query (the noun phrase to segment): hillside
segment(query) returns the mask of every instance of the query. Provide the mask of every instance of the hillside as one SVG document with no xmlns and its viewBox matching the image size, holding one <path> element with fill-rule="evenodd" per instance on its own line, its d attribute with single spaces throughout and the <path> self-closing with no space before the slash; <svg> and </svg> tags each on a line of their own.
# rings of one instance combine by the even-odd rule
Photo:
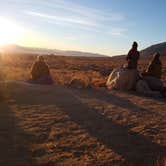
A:
<svg viewBox="0 0 166 166">
<path fill-rule="evenodd" d="M 164 42 L 159 44 L 153 45 L 141 51 L 141 55 L 145 56 L 149 56 L 155 52 L 159 52 L 162 56 L 166 56 L 166 42 Z"/>
</svg>

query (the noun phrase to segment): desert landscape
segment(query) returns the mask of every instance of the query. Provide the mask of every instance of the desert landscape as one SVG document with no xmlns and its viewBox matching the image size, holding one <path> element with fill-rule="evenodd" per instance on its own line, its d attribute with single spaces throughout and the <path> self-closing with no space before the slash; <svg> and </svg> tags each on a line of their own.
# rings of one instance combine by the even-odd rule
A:
<svg viewBox="0 0 166 166">
<path fill-rule="evenodd" d="M 162 0 L 124 0 L 10 0 L 0 0 L 0 7 L 0 166 L 166 166 L 166 32 L 166 14 L 165 10 L 166 1 Z"/>
<path fill-rule="evenodd" d="M 0 153 L 0 165 L 9 166 L 13 165 L 18 166 L 115 166 L 166 166 L 166 100 L 161 98 L 156 98 L 148 96 L 141 96 L 134 92 L 130 92 L 108 91 L 105 86 L 106 81 L 109 75 L 112 70 L 125 64 L 125 56 L 113 57 L 80 57 L 47 55 L 45 58 L 50 67 L 52 76 L 56 84 L 49 86 L 28 84 L 24 81 L 30 79 L 30 68 L 37 55 L 17 54 L 9 54 L 1 55 L 1 78 L 0 89 L 1 95 L 0 108 L 1 112 L 0 117 L 0 142 L 1 146 Z M 139 63 L 139 70 L 144 71 L 151 57 L 146 57 L 142 56 Z M 166 58 L 162 55 L 163 71 L 162 80 L 166 79 Z"/>
</svg>

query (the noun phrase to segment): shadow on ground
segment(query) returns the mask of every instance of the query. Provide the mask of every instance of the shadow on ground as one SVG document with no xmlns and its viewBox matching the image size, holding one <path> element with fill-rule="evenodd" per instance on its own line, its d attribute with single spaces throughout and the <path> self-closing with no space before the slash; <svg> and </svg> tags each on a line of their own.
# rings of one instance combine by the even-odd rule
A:
<svg viewBox="0 0 166 166">
<path fill-rule="evenodd" d="M 27 148 L 28 144 L 27 143 L 30 136 L 31 138 L 31 136 L 24 133 L 17 125 L 16 119 L 11 109 L 7 103 L 6 104 L 5 99 L 4 99 L 0 101 L 0 146 L 1 144 L 0 151 L 0 165 L 3 166 L 32 166 L 34 165 Z"/>
<path fill-rule="evenodd" d="M 83 128 L 87 130 L 89 134 L 97 139 L 106 146 L 111 149 L 115 152 L 123 156 L 126 160 L 126 165 L 143 166 L 155 166 L 157 161 L 162 158 L 166 157 L 166 147 L 162 147 L 144 136 L 132 131 L 128 128 L 118 124 L 108 119 L 104 116 L 98 113 L 95 109 L 91 108 L 86 104 L 81 101 L 72 91 L 66 88 L 62 87 L 54 87 L 54 90 L 50 89 L 46 94 L 41 95 L 37 97 L 32 97 L 36 95 L 29 93 L 28 91 L 26 95 L 30 100 L 27 101 L 22 97 L 15 99 L 16 103 L 23 106 L 30 105 L 54 105 L 62 110 L 69 115 L 70 119 L 78 124 Z M 133 111 L 139 110 L 145 112 L 150 113 L 152 111 L 141 108 L 135 104 L 129 101 L 119 97 L 113 94 L 102 94 L 101 92 L 93 90 L 94 95 L 99 99 L 104 100 L 113 104 L 117 106 L 124 107 Z"/>
</svg>

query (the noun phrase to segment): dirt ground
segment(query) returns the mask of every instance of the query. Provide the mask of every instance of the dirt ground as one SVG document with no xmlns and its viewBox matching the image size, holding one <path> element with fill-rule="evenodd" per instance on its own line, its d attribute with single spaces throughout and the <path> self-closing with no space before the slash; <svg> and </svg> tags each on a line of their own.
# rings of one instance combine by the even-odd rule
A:
<svg viewBox="0 0 166 166">
<path fill-rule="evenodd" d="M 59 85 L 48 86 L 30 85 L 22 82 L 14 81 L 1 82 L 1 92 L 4 96 L 0 103 L 0 166 L 89 166 L 166 166 L 166 99 L 151 98 L 139 96 L 133 93 L 126 93 L 114 91 L 108 93 L 104 88 L 98 89 L 91 88 L 77 89 Z"/>
</svg>

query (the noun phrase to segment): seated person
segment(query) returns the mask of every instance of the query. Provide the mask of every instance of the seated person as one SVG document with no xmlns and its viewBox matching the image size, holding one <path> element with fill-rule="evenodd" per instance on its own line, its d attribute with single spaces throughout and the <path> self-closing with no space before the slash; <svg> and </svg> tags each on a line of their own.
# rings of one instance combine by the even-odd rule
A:
<svg viewBox="0 0 166 166">
<path fill-rule="evenodd" d="M 160 91 L 162 95 L 163 94 L 165 93 L 165 89 L 163 85 L 163 83 L 161 79 L 162 71 L 162 66 L 161 62 L 159 58 L 160 58 L 160 54 L 159 53 L 155 53 L 153 56 L 153 58 L 150 62 L 147 68 L 144 73 L 142 73 L 144 79 L 147 83 L 149 85 L 150 89 L 156 91 Z"/>
<path fill-rule="evenodd" d="M 45 84 L 52 84 L 53 82 L 52 77 L 51 79 L 49 68 L 45 61 L 44 60 L 43 56 L 38 56 L 37 59 L 32 66 L 31 71 L 31 78 L 30 83 Z"/>
<path fill-rule="evenodd" d="M 160 54 L 159 53 L 155 53 L 153 56 L 153 58 L 150 62 L 147 69 L 146 68 L 145 75 L 147 75 L 152 76 L 160 79 L 162 74 L 162 66 L 161 62 L 159 58 L 160 58 Z"/>
</svg>

